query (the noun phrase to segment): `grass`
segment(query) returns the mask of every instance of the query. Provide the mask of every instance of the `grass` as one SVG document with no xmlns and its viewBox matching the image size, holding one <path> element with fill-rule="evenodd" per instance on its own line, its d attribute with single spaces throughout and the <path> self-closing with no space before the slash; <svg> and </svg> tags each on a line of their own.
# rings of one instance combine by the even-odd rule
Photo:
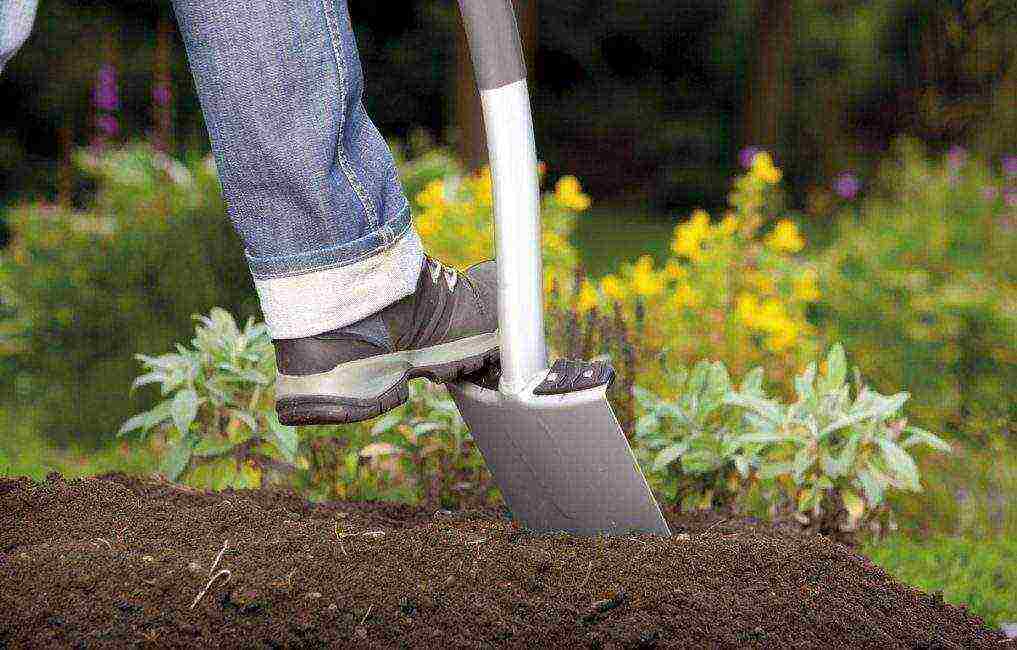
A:
<svg viewBox="0 0 1017 650">
<path fill-rule="evenodd" d="M 923 540 L 915 540 L 899 535 L 865 546 L 863 553 L 889 573 L 903 582 L 929 592 L 942 592 L 945 602 L 965 605 L 989 625 L 998 627 L 1005 623 L 1017 622 L 1017 537 L 1007 536 L 991 539 L 938 536 Z"/>
<path fill-rule="evenodd" d="M 116 444 L 110 443 L 96 448 L 84 445 L 70 445 L 66 447 L 59 447 L 47 441 L 36 431 L 34 411 L 27 408 L 15 409 L 7 405 L 0 405 L 0 425 L 5 433 L 0 438 L 0 476 L 27 476 L 41 482 L 49 472 L 56 471 L 69 478 L 94 475 L 114 471 L 138 475 L 148 474 L 156 470 L 158 463 L 152 451 L 145 446 L 133 441 L 125 441 Z"/>
</svg>

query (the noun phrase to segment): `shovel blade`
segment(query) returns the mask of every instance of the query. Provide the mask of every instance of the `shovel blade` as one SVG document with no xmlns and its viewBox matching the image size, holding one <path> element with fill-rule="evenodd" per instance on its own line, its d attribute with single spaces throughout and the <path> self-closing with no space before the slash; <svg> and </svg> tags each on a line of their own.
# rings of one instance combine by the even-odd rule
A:
<svg viewBox="0 0 1017 650">
<path fill-rule="evenodd" d="M 606 386 L 560 395 L 534 395 L 531 390 L 518 395 L 508 395 L 464 380 L 448 387 L 514 518 L 530 529 L 543 532 L 563 530 L 575 535 L 618 534 L 641 531 L 669 537 L 671 533 L 606 397 Z"/>
</svg>

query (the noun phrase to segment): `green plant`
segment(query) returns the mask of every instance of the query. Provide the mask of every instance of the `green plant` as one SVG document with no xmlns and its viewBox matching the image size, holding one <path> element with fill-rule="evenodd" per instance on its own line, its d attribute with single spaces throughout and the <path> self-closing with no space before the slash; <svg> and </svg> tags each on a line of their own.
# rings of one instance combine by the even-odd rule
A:
<svg viewBox="0 0 1017 650">
<path fill-rule="evenodd" d="M 652 463 L 650 471 L 664 481 L 663 495 L 670 500 L 679 502 L 683 511 L 698 508 L 736 508 L 757 458 L 759 445 L 745 445 L 740 438 L 742 431 L 740 410 L 726 405 L 725 400 L 732 387 L 727 370 L 722 362 L 699 361 L 690 372 L 682 368 L 665 370 L 669 384 L 679 393 L 675 400 L 664 400 L 642 387 L 634 385 L 633 390 L 637 402 L 646 412 L 636 421 L 635 434 L 637 455 Z M 760 393 L 763 375 L 761 369 L 756 369 L 747 376 L 740 387 L 744 393 Z"/>
<path fill-rule="evenodd" d="M 1017 331 L 1017 230 L 1012 227 L 1012 209 L 1006 206 L 1005 187 L 1013 183 L 985 160 L 962 151 L 934 160 L 915 140 L 901 139 L 861 205 L 848 207 L 839 215 L 836 241 L 819 258 L 825 293 L 816 318 L 830 340 L 842 340 L 877 387 L 906 386 L 915 397 L 910 407 L 916 421 L 930 428 L 953 431 L 980 445 L 993 433 L 1010 433 L 1006 423 L 1017 419 L 1017 402 L 1011 398 L 1017 375 L 1013 332 Z"/>
<path fill-rule="evenodd" d="M 446 389 L 416 382 L 410 385 L 410 400 L 406 405 L 387 414 L 374 422 L 370 433 L 377 439 L 359 451 L 361 456 L 371 458 L 390 456 L 396 460 L 400 467 L 389 466 L 389 471 L 397 475 L 414 476 L 424 504 L 451 507 L 461 504 L 465 497 L 485 499 L 490 478 L 484 479 L 485 465 L 454 402 L 449 398 Z"/>
<path fill-rule="evenodd" d="M 6 370 L 16 383 L 16 395 L 25 404 L 41 405 L 39 428 L 56 443 L 106 443 L 126 416 L 147 406 L 140 396 L 127 396 L 122 389 L 134 377 L 133 353 L 164 350 L 191 331 L 189 315 L 220 305 L 243 316 L 256 314 L 256 301 L 241 244 L 223 210 L 215 168 L 195 155 L 182 163 L 140 143 L 94 155 L 82 151 L 75 157 L 78 171 L 94 182 L 94 193 L 83 210 L 38 203 L 13 207 L 5 214 L 11 226 L 11 244 L 0 253 L 0 347 Z"/>
<path fill-rule="evenodd" d="M 194 315 L 200 322 L 190 350 L 179 344 L 176 352 L 155 357 L 136 355 L 148 371 L 133 382 L 131 390 L 147 384 L 161 383 L 161 395 L 166 398 L 150 410 L 133 416 L 121 426 L 118 435 L 138 430 L 143 437 L 157 427 L 166 432 L 169 445 L 162 459 L 160 470 L 172 481 L 181 477 L 219 489 L 226 487 L 257 487 L 261 485 L 262 472 L 268 470 L 284 478 L 291 476 L 297 469 L 299 441 L 295 427 L 281 426 L 271 406 L 268 388 L 274 383 L 275 361 L 270 335 L 264 324 L 255 324 L 252 317 L 241 332 L 232 316 L 223 309 L 213 308 L 209 316 Z"/>
<path fill-rule="evenodd" d="M 907 420 L 898 417 L 909 395 L 903 392 L 890 396 L 881 395 L 863 384 L 859 368 L 855 370 L 855 398 L 851 399 L 851 388 L 847 381 L 847 362 L 843 348 L 837 344 L 826 358 L 826 370 L 820 373 L 814 361 L 794 380 L 798 399 L 788 406 L 764 397 L 757 392 L 733 392 L 727 396 L 726 403 L 744 408 L 748 432 L 740 437 L 742 443 L 762 443 L 766 445 L 766 462 L 760 465 L 757 476 L 762 480 L 777 479 L 778 485 L 792 501 L 795 514 L 802 523 L 824 530 L 853 531 L 863 522 L 875 522 L 877 515 L 888 511 L 884 506 L 885 494 L 891 488 L 916 492 L 921 490 L 918 468 L 907 449 L 922 443 L 946 452 L 952 449 L 947 443 L 924 429 L 907 425 Z"/>
<path fill-rule="evenodd" d="M 919 472 L 909 450 L 920 443 L 948 453 L 952 448 L 940 438 L 897 417 L 908 397 L 905 392 L 886 397 L 863 385 L 857 367 L 855 398 L 847 381 L 847 362 L 843 348 L 838 344 L 828 353 L 823 373 L 813 361 L 795 380 L 797 400 L 787 405 L 764 395 L 762 368 L 749 372 L 736 391 L 722 362 L 699 362 L 690 373 L 682 369 L 665 372 L 676 396 L 666 400 L 639 386 L 633 390 L 644 412 L 636 423 L 637 456 L 648 465 L 651 477 L 665 483 L 664 494 L 684 508 L 751 508 L 753 496 L 761 496 L 773 517 L 792 515 L 803 525 L 834 536 L 853 531 L 864 523 L 876 524 L 882 514 L 893 524 L 884 498 L 889 489 L 920 491 Z"/>
</svg>

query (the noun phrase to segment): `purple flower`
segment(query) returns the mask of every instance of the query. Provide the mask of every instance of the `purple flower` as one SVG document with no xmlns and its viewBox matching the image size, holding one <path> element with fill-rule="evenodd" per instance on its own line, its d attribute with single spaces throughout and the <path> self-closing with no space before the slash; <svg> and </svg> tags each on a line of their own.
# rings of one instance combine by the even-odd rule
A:
<svg viewBox="0 0 1017 650">
<path fill-rule="evenodd" d="M 957 170 L 964 165 L 967 159 L 968 153 L 966 149 L 958 145 L 955 145 L 950 148 L 947 154 L 947 163 L 951 170 Z"/>
<path fill-rule="evenodd" d="M 833 184 L 833 188 L 836 194 L 842 198 L 849 200 L 854 199 L 861 189 L 861 184 L 857 176 L 851 172 L 843 172 L 836 177 Z"/>
<path fill-rule="evenodd" d="M 982 197 L 987 201 L 993 201 L 998 195 L 998 188 L 992 185 L 987 185 L 982 188 L 981 193 Z"/>
<path fill-rule="evenodd" d="M 108 111 L 115 111 L 119 109 L 119 99 L 117 83 L 116 69 L 112 66 L 108 64 L 101 67 L 98 73 L 95 87 L 93 97 L 94 102 L 97 108 Z"/>
<path fill-rule="evenodd" d="M 118 133 L 119 127 L 118 121 L 116 117 L 112 115 L 100 115 L 97 121 L 97 126 L 104 136 L 109 137 L 113 137 Z"/>
<path fill-rule="evenodd" d="M 757 154 L 762 153 L 762 149 L 755 146 L 749 146 L 742 149 L 739 154 L 739 161 L 743 168 L 748 169 L 752 167 L 753 160 Z"/>
<path fill-rule="evenodd" d="M 1002 168 L 1005 175 L 1010 176 L 1017 176 L 1017 156 L 1011 155 L 1007 156 L 1004 156 L 1002 160 Z"/>
<path fill-rule="evenodd" d="M 1007 207 L 1012 208 L 1017 208 L 1017 187 L 1009 187 L 1004 190 L 1004 200 Z"/>
<path fill-rule="evenodd" d="M 156 84 L 152 90 L 152 97 L 154 102 L 160 106 L 164 106 L 170 103 L 171 99 L 171 90 L 168 84 Z"/>
</svg>

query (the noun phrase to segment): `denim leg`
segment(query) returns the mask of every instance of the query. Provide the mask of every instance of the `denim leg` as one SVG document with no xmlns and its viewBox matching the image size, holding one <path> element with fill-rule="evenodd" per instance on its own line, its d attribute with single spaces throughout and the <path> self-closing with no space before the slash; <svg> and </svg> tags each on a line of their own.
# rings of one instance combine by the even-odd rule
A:
<svg viewBox="0 0 1017 650">
<path fill-rule="evenodd" d="M 242 241 L 268 327 L 274 338 L 300 338 L 359 321 L 414 291 L 423 253 L 390 149 L 362 106 L 363 74 L 345 0 L 172 0 L 207 127 L 229 216 Z"/>
<path fill-rule="evenodd" d="M 37 9 L 37 0 L 0 0 L 0 73 L 2 73 L 6 64 L 20 48 L 29 37 Z"/>
</svg>

